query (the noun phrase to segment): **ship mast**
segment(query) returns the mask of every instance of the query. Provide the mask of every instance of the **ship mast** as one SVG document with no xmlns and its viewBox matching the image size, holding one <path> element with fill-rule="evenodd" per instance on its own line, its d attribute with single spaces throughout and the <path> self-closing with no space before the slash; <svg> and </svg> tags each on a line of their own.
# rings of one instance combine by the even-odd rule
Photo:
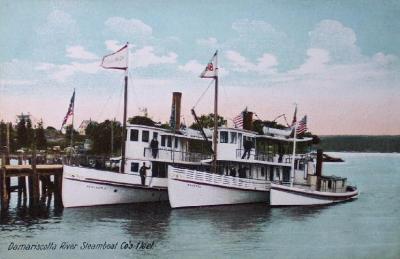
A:
<svg viewBox="0 0 400 259">
<path fill-rule="evenodd" d="M 290 187 L 293 187 L 293 185 L 295 174 L 295 162 L 296 146 L 297 124 L 298 124 L 296 120 L 294 123 L 293 146 L 293 149 L 291 165 L 290 178 Z M 297 104 L 295 104 L 296 108 L 296 112 L 297 110 Z"/>
<path fill-rule="evenodd" d="M 215 65 L 216 72 L 214 77 L 215 83 L 214 103 L 214 122 L 213 141 L 213 146 L 214 154 L 212 168 L 213 166 L 213 173 L 217 173 L 217 150 L 218 130 L 218 56 L 218 52 L 216 52 L 216 67 Z"/>
<path fill-rule="evenodd" d="M 128 87 L 128 67 L 125 71 L 125 75 L 124 79 L 125 83 L 124 88 L 124 104 L 123 123 L 122 135 L 121 148 L 121 164 L 120 173 L 124 173 L 125 171 L 125 165 L 126 155 L 125 151 L 126 145 L 126 138 L 127 132 L 126 127 L 127 129 L 127 122 L 126 124 L 127 118 L 127 107 Z M 129 53 L 128 55 L 128 60 L 129 58 Z M 129 64 L 129 61 L 126 62 Z"/>
</svg>

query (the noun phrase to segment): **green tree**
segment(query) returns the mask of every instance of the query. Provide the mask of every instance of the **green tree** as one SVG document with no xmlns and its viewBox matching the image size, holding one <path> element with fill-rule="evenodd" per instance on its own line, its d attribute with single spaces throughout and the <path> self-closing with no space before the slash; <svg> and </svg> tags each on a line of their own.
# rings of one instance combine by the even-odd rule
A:
<svg viewBox="0 0 400 259">
<path fill-rule="evenodd" d="M 211 113 L 207 115 L 202 115 L 198 118 L 200 123 L 200 125 L 196 122 L 190 125 L 190 128 L 198 130 L 202 127 L 205 128 L 210 128 L 214 127 L 214 115 L 215 114 Z M 226 120 L 221 116 L 218 116 L 218 126 L 221 126 L 226 124 Z"/>
<path fill-rule="evenodd" d="M 34 129 L 32 127 L 32 122 L 29 117 L 26 121 L 26 134 L 27 138 L 26 138 L 27 140 L 26 145 L 27 147 L 31 147 L 34 141 Z"/>
<path fill-rule="evenodd" d="M 120 149 L 122 141 L 122 127 L 120 122 L 105 120 L 104 122 L 100 123 L 95 122 L 91 122 L 86 129 L 86 135 L 92 142 L 92 148 L 91 153 L 98 154 L 98 155 L 103 154 L 111 154 L 111 133 L 113 133 L 113 138 L 114 142 L 113 145 L 114 153 L 118 153 Z"/>
<path fill-rule="evenodd" d="M 3 120 L 1 121 L 0 122 L 0 148 L 1 148 L 5 146 L 6 146 L 7 136 L 7 125 Z"/>
<path fill-rule="evenodd" d="M 9 137 L 10 151 L 12 152 L 16 150 L 16 133 L 13 127 L 12 123 L 6 123 L 3 121 L 1 121 L 0 124 L 0 147 L 3 147 L 7 145 L 7 137 Z M 7 127 L 8 125 L 9 136 L 7 136 Z"/>
<path fill-rule="evenodd" d="M 37 124 L 37 128 L 35 129 L 36 139 L 36 145 L 37 149 L 43 150 L 47 148 L 47 140 L 45 136 L 45 132 L 43 126 L 43 122 L 41 121 Z"/>
<path fill-rule="evenodd" d="M 68 125 L 66 128 L 65 139 L 66 142 L 66 146 L 69 146 L 70 145 L 71 137 L 71 131 L 73 130 L 73 136 L 74 142 L 78 140 L 79 133 L 74 129 L 72 127 L 72 125 Z"/>
<path fill-rule="evenodd" d="M 136 124 L 150 126 L 155 126 L 155 122 L 149 118 L 144 116 L 136 116 L 129 118 L 128 121 L 131 124 Z"/>
<path fill-rule="evenodd" d="M 27 133 L 26 122 L 24 118 L 22 117 L 20 121 L 18 122 L 17 127 L 17 148 L 20 148 L 27 147 Z"/>
</svg>

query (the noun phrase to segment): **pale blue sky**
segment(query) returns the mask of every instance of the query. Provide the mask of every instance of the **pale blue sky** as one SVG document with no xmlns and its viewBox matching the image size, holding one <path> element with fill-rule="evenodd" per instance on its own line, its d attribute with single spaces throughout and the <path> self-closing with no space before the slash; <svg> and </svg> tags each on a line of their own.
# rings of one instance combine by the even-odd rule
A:
<svg viewBox="0 0 400 259">
<path fill-rule="evenodd" d="M 207 86 L 209 81 L 199 79 L 198 75 L 215 50 L 219 50 L 221 93 L 221 114 L 230 119 L 247 106 L 265 119 L 271 119 L 284 112 L 291 118 L 294 102 L 299 103 L 299 112 L 309 115 L 310 130 L 320 134 L 400 134 L 400 90 L 399 86 L 400 28 L 400 1 L 120 1 L 8 1 L 0 0 L 0 119 L 15 120 L 15 114 L 28 111 L 36 118 L 43 118 L 46 124 L 59 127 L 66 111 L 73 88 L 77 90 L 76 124 L 88 117 L 99 120 L 121 116 L 122 75 L 117 71 L 106 71 L 99 68 L 99 59 L 127 41 L 131 43 L 130 115 L 137 114 L 140 107 L 147 107 L 152 118 L 156 120 L 167 121 L 172 91 L 183 91 L 184 120 L 191 121 L 189 110 Z M 212 111 L 210 91 L 198 108 L 200 112 Z"/>
</svg>

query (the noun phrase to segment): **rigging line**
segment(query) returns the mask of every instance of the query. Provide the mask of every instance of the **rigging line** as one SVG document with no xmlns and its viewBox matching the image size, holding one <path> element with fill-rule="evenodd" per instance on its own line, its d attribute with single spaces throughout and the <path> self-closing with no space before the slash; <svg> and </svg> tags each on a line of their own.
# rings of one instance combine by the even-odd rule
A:
<svg viewBox="0 0 400 259">
<path fill-rule="evenodd" d="M 291 126 L 288 122 L 286 117 L 284 113 L 283 115 L 284 119 L 288 127 L 292 127 Z"/>
<path fill-rule="evenodd" d="M 120 117 L 118 115 L 120 112 L 121 105 L 122 93 L 122 91 L 123 93 L 122 88 L 118 88 L 120 89 L 119 91 L 118 106 L 117 104 L 116 109 L 114 114 L 114 118 L 116 117 Z"/>
<path fill-rule="evenodd" d="M 210 87 L 214 81 L 215 80 L 211 80 L 209 84 L 205 90 L 201 95 L 198 100 L 197 100 L 195 104 L 192 108 L 193 109 L 197 106 L 200 101 L 204 96 L 207 91 Z"/>
<path fill-rule="evenodd" d="M 142 107 L 141 103 L 140 98 L 136 98 L 138 95 L 136 89 L 136 85 L 134 84 L 132 72 L 129 69 L 128 71 L 128 80 L 130 89 L 129 87 L 128 91 L 129 91 L 128 96 L 128 102 L 129 104 L 133 104 L 137 110 L 141 105 Z M 130 102 L 129 101 L 129 96 L 133 96 L 134 101 Z M 129 94 L 131 92 L 133 93 L 131 94 Z M 131 89 L 132 91 L 130 91 Z"/>
<path fill-rule="evenodd" d="M 105 103 L 102 107 L 102 108 L 98 114 L 96 115 L 98 115 L 97 118 L 100 118 L 102 116 L 110 101 L 113 96 L 114 91 L 111 91 L 111 93 L 108 97 Z M 119 88 L 120 90 L 121 93 L 121 88 Z"/>
</svg>

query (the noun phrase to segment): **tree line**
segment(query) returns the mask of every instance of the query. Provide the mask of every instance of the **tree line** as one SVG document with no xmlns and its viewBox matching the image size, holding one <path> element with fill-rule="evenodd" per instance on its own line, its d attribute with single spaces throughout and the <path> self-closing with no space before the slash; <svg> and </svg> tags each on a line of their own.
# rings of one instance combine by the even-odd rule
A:
<svg viewBox="0 0 400 259">
<path fill-rule="evenodd" d="M 35 145 L 37 149 L 47 149 L 47 140 L 45 136 L 45 132 L 42 121 L 38 122 L 34 128 L 30 119 L 21 118 L 19 122 L 15 126 L 10 123 L 5 123 L 4 121 L 0 121 L 0 146 L 2 147 L 10 145 L 10 151 L 14 152 L 19 149 L 23 148 L 30 149 Z"/>
</svg>

